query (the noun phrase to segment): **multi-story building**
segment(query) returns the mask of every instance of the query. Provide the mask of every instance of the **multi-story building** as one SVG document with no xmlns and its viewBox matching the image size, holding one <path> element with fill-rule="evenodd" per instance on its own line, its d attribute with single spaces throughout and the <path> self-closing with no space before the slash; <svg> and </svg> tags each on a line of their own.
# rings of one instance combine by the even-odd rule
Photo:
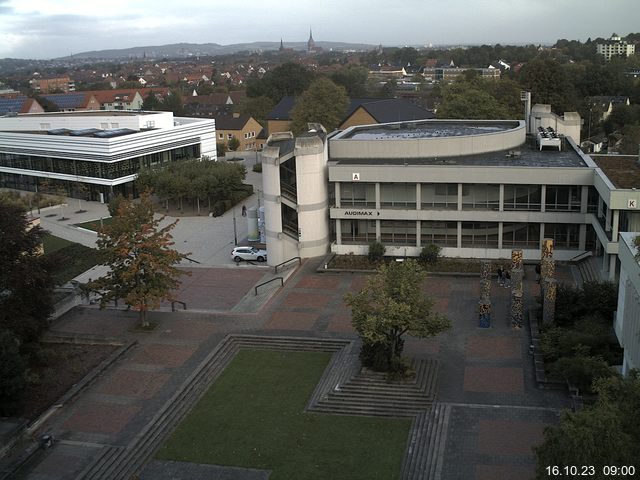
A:
<svg viewBox="0 0 640 480">
<path fill-rule="evenodd" d="M 76 112 L 29 114 L 0 118 L 0 186 L 33 191 L 63 191 L 70 196 L 87 196 L 94 200 L 107 201 L 113 194 L 136 195 L 134 181 L 140 169 L 188 158 L 204 158 L 216 160 L 215 122 L 210 120 L 175 117 L 169 112 L 84 111 Z"/>
<path fill-rule="evenodd" d="M 522 249 L 526 259 L 538 259 L 543 238 L 554 238 L 556 259 L 568 260 L 590 250 L 600 257 L 603 274 L 613 279 L 616 275 L 619 231 L 640 230 L 640 181 L 633 187 L 634 177 L 628 174 L 615 181 L 610 180 L 615 168 L 593 160 L 578 149 L 580 117 L 568 111 L 562 118 L 554 115 L 547 106 L 534 106 L 527 124 L 523 121 L 426 120 L 351 127 L 326 137 L 316 132 L 297 139 L 272 137 L 263 152 L 263 173 L 267 242 L 270 262 L 278 263 L 294 256 L 304 256 L 323 249 L 342 254 L 366 254 L 371 241 L 382 241 L 390 256 L 417 256 L 423 246 L 432 243 L 440 245 L 445 256 L 469 258 L 509 258 L 512 248 Z M 635 161 L 620 169 L 640 171 Z M 327 155 L 327 164 L 320 168 L 322 154 Z"/>
<path fill-rule="evenodd" d="M 32 79 L 30 82 L 32 89 L 38 93 L 66 93 L 75 91 L 75 82 L 68 76 L 64 76 L 62 77 L 44 79 Z"/>
<path fill-rule="evenodd" d="M 624 349 L 622 373 L 626 375 L 631 369 L 640 369 L 640 262 L 637 256 L 640 252 L 634 244 L 634 238 L 640 234 L 637 229 L 635 233 L 625 232 L 620 234 L 619 250 L 620 268 L 620 273 L 618 293 L 618 302 L 614 325 L 614 329 L 620 345 Z"/>
<path fill-rule="evenodd" d="M 475 70 L 482 78 L 499 80 L 501 76 L 501 69 L 492 67 L 486 68 L 470 68 L 472 69 L 453 67 L 426 67 L 423 71 L 423 75 L 425 79 L 433 81 L 441 81 L 450 82 L 461 76 L 468 70 Z"/>
<path fill-rule="evenodd" d="M 117 89 L 115 90 L 102 90 L 85 92 L 93 95 L 100 105 L 100 110 L 141 110 L 144 100 L 138 89 Z"/>
<path fill-rule="evenodd" d="M 215 117 L 217 136 L 217 141 L 221 143 L 227 144 L 231 139 L 236 138 L 239 142 L 238 151 L 253 150 L 258 150 L 258 145 L 257 138 L 262 130 L 262 126 L 250 115 L 241 115 L 235 112 L 234 114 Z"/>
<path fill-rule="evenodd" d="M 610 39 L 599 42 L 596 45 L 596 53 L 603 56 L 606 61 L 608 61 L 613 57 L 621 56 L 627 57 L 635 54 L 635 45 L 622 40 L 616 33 L 613 33 Z"/>
</svg>

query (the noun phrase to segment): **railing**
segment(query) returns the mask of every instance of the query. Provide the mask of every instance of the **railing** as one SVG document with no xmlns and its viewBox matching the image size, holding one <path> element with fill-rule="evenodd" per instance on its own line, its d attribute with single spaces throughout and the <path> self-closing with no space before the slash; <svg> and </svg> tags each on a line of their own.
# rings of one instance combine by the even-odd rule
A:
<svg viewBox="0 0 640 480">
<path fill-rule="evenodd" d="M 274 273 L 278 273 L 278 268 L 285 265 L 290 262 L 296 260 L 298 260 L 300 266 L 301 262 L 301 257 L 297 256 L 295 257 L 293 257 L 279 264 L 274 267 Z"/>
<path fill-rule="evenodd" d="M 177 303 L 183 306 L 183 310 L 187 310 L 187 306 L 185 302 L 179 301 L 175 300 L 177 301 L 172 301 L 171 304 L 172 312 L 174 312 L 176 311 L 175 304 Z"/>
<path fill-rule="evenodd" d="M 585 251 L 571 258 L 568 262 L 571 264 L 576 264 L 592 256 L 594 254 L 590 251 Z"/>
<path fill-rule="evenodd" d="M 258 288 L 265 285 L 277 280 L 280 280 L 281 284 L 281 288 L 283 285 L 283 277 L 276 277 L 272 279 L 255 286 L 254 291 L 254 292 L 257 297 L 258 292 Z"/>
</svg>

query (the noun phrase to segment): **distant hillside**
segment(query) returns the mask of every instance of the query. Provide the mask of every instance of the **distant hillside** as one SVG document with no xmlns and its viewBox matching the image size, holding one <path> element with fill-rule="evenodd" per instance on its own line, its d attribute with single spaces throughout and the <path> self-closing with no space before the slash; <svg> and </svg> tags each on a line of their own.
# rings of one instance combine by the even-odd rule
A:
<svg viewBox="0 0 640 480">
<path fill-rule="evenodd" d="M 221 45 L 214 43 L 199 44 L 187 43 L 182 43 L 158 46 L 149 46 L 82 52 L 69 57 L 64 57 L 60 59 L 116 59 L 139 58 L 145 57 L 150 58 L 161 58 L 166 57 L 170 58 L 203 55 L 219 55 L 232 54 L 243 51 L 260 51 L 277 50 L 280 46 L 280 42 L 253 42 L 228 45 Z M 326 50 L 372 50 L 374 45 L 337 42 L 316 42 L 316 46 Z M 288 49 L 303 50 L 307 48 L 306 42 L 285 42 L 284 47 Z"/>
</svg>

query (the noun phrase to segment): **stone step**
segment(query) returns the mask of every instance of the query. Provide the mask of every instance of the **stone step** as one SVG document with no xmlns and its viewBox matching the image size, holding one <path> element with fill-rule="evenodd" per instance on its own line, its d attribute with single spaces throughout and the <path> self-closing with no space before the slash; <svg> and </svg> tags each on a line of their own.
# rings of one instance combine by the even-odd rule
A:
<svg viewBox="0 0 640 480">
<path fill-rule="evenodd" d="M 369 392 L 337 392 L 335 391 L 330 393 L 320 401 L 336 401 L 334 402 L 351 400 L 354 401 L 362 401 L 376 403 L 392 402 L 404 405 L 411 405 L 416 404 L 423 405 L 433 403 L 433 398 L 422 395 L 411 396 L 393 395 L 382 395 Z"/>
<path fill-rule="evenodd" d="M 104 470 L 118 457 L 119 457 L 124 449 L 124 447 L 112 446 L 106 446 L 101 448 L 97 455 L 92 463 L 83 469 L 77 477 L 79 479 L 84 478 L 88 479 L 99 478 L 102 476 Z"/>
<path fill-rule="evenodd" d="M 425 467 L 425 458 L 423 445 L 434 423 L 433 420 L 435 410 L 435 406 L 428 412 L 424 412 L 416 416 L 413 420 L 401 472 L 401 480 L 408 480 L 417 478 L 417 474 L 424 471 Z"/>
<path fill-rule="evenodd" d="M 428 408 L 433 403 L 430 401 L 425 399 L 421 401 L 404 402 L 392 399 L 386 399 L 366 397 L 341 397 L 332 396 L 330 397 L 319 401 L 317 405 L 334 405 L 342 407 L 356 407 L 391 408 L 403 410 L 422 410 Z"/>
<path fill-rule="evenodd" d="M 386 407 L 366 406 L 339 406 L 331 404 L 319 405 L 314 408 L 313 412 L 316 413 L 337 414 L 348 415 L 371 416 L 398 417 L 413 417 L 423 412 L 424 409 L 415 408 L 413 409 L 399 409 Z"/>
</svg>

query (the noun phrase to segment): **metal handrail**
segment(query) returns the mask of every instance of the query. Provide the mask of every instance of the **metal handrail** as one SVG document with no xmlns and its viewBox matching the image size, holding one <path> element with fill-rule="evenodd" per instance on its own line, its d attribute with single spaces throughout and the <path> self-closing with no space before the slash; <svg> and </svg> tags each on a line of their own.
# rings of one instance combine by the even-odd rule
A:
<svg viewBox="0 0 640 480">
<path fill-rule="evenodd" d="M 256 297 L 258 293 L 257 292 L 258 288 L 265 285 L 270 283 L 276 280 L 280 280 L 281 282 L 281 286 L 283 286 L 283 277 L 276 277 L 272 279 L 255 286 L 254 290 Z"/>
<path fill-rule="evenodd" d="M 299 265 L 301 265 L 301 257 L 297 256 L 295 257 L 293 257 L 279 264 L 274 267 L 274 273 L 278 273 L 278 268 L 292 261 L 297 259 L 299 261 Z"/>
<path fill-rule="evenodd" d="M 176 311 L 175 306 L 176 303 L 180 304 L 183 306 L 183 310 L 187 310 L 187 306 L 185 302 L 174 300 L 176 301 L 172 301 L 171 304 L 172 312 L 174 312 Z"/>
</svg>

